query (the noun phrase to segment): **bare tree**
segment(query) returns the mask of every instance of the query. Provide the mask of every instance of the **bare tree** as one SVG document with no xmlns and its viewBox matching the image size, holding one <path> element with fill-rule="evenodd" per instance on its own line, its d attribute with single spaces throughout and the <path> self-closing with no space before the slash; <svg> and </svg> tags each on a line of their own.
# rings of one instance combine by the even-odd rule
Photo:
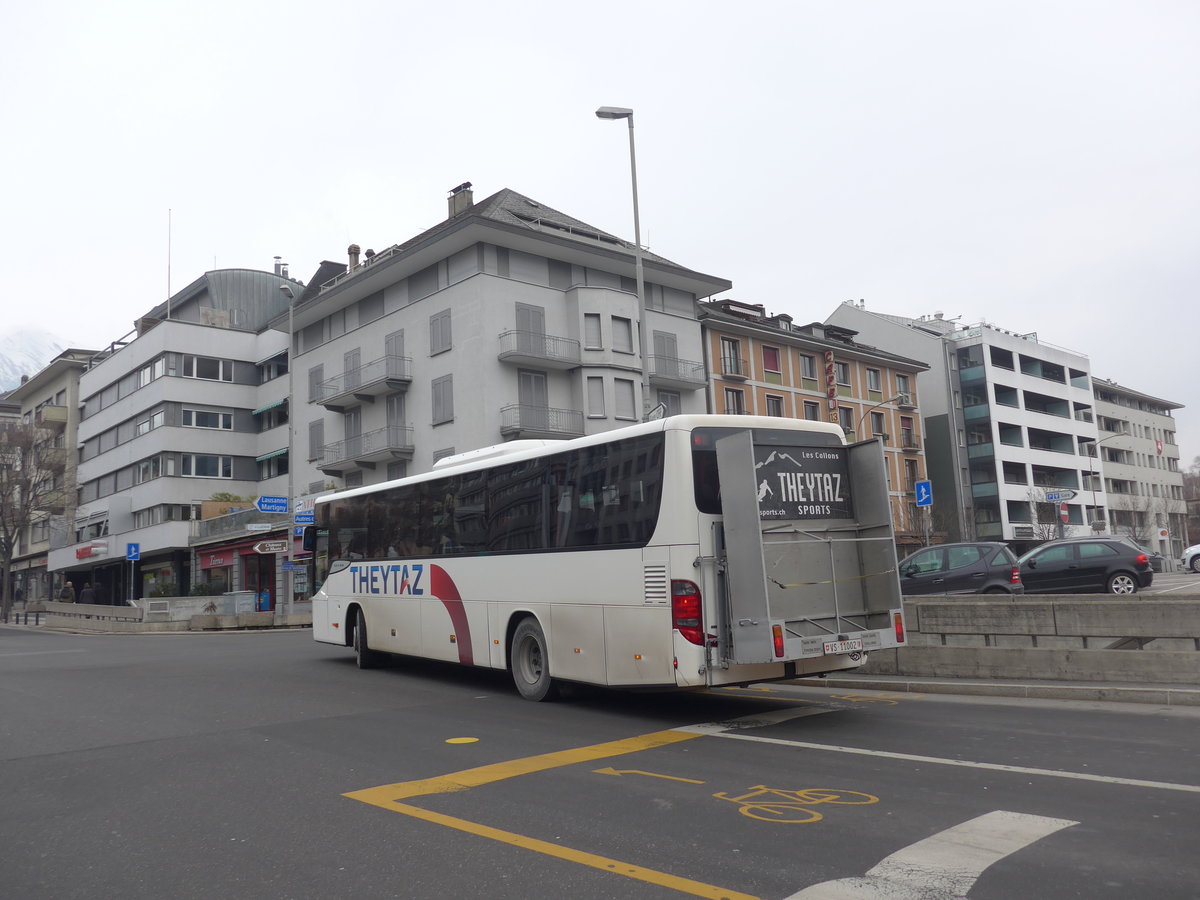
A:
<svg viewBox="0 0 1200 900">
<path fill-rule="evenodd" d="M 1126 494 L 1109 494 L 1109 504 L 1112 515 L 1111 527 L 1114 534 L 1126 535 L 1141 546 L 1150 546 L 1156 529 L 1156 523 L 1160 517 L 1165 519 L 1168 511 L 1166 502 L 1161 498 Z"/>
<path fill-rule="evenodd" d="M 1183 472 L 1183 495 L 1185 499 L 1200 499 L 1200 456 L 1196 456 L 1189 467 Z"/>
<path fill-rule="evenodd" d="M 1073 536 L 1075 526 L 1061 523 L 1058 503 L 1044 501 L 1044 489 L 1026 491 L 1032 511 L 1031 524 L 1034 539 L 1040 541 L 1053 540 L 1059 538 L 1059 529 L 1061 524 L 1063 537 Z"/>
<path fill-rule="evenodd" d="M 0 598 L 0 611 L 5 619 L 10 615 L 13 601 L 10 574 L 11 565 L 21 537 L 32 523 L 63 504 L 68 489 L 64 481 L 65 449 L 52 447 L 52 433 L 37 426 L 23 423 L 6 423 L 0 426 L 0 569 L 3 577 Z"/>
</svg>

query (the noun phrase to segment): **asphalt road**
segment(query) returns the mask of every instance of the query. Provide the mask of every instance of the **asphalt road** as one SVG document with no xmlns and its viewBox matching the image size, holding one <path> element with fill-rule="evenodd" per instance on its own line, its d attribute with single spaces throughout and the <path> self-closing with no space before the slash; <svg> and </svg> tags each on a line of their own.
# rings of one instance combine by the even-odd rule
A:
<svg viewBox="0 0 1200 900">
<path fill-rule="evenodd" d="M 633 695 L 586 690 L 558 703 L 525 703 L 501 674 L 409 661 L 376 671 L 358 671 L 349 652 L 313 643 L 309 632 L 91 636 L 0 628 L 0 893 L 7 898 L 562 898 L 941 898 L 1200 898 L 1200 708 L 842 692 L 831 686 L 781 686 L 711 694 Z"/>
</svg>

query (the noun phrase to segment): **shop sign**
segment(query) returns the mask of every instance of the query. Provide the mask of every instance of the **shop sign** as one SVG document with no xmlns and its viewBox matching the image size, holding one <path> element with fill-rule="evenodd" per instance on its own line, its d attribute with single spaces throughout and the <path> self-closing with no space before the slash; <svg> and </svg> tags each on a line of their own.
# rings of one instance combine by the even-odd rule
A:
<svg viewBox="0 0 1200 900">
<path fill-rule="evenodd" d="M 202 570 L 217 568 L 223 568 L 231 566 L 233 561 L 233 553 L 230 551 L 222 551 L 220 552 L 211 552 L 199 554 L 199 563 Z"/>
</svg>

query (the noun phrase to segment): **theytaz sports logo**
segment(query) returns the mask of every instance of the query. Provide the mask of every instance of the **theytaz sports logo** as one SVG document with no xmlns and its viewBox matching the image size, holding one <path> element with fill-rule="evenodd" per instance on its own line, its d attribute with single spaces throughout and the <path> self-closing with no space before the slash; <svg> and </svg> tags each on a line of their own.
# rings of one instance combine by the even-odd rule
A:
<svg viewBox="0 0 1200 900">
<path fill-rule="evenodd" d="M 837 448 L 791 448 L 787 450 L 756 448 L 756 478 L 760 519 L 811 519 L 852 517 L 848 472 L 844 450 Z"/>
</svg>

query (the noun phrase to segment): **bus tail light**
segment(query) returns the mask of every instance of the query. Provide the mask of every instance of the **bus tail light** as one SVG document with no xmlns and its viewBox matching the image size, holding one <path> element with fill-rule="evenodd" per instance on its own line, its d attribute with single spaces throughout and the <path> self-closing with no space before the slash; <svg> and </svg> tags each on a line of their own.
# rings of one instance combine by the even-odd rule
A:
<svg viewBox="0 0 1200 900">
<path fill-rule="evenodd" d="M 903 616 L 902 611 L 894 611 L 893 613 L 895 636 L 897 643 L 905 643 L 905 634 Z"/>
<path fill-rule="evenodd" d="M 774 652 L 775 656 L 780 658 L 784 656 L 784 639 L 782 625 L 777 624 L 772 626 L 772 632 Z"/>
<path fill-rule="evenodd" d="M 698 587 L 692 580 L 672 579 L 671 584 L 672 614 L 673 627 L 688 641 L 703 647 L 704 639 L 701 618 L 701 595 Z"/>
</svg>

